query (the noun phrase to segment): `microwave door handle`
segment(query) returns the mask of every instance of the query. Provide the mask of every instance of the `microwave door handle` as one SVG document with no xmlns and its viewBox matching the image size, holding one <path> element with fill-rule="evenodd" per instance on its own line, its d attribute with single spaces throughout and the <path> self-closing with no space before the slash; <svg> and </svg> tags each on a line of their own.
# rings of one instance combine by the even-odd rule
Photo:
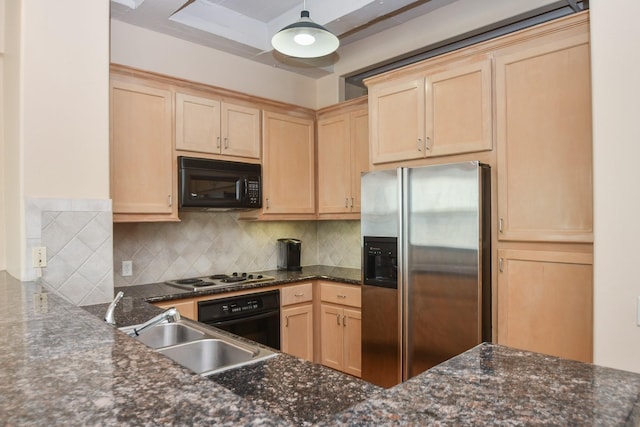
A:
<svg viewBox="0 0 640 427">
<path fill-rule="evenodd" d="M 248 194 L 248 180 L 246 177 L 244 180 L 244 192 L 245 198 Z"/>
</svg>

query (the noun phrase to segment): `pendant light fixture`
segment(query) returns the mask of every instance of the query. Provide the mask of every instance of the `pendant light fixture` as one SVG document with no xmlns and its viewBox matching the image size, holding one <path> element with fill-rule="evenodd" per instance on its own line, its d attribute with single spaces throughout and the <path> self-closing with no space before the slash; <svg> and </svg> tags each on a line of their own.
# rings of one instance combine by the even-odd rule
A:
<svg viewBox="0 0 640 427">
<path fill-rule="evenodd" d="M 311 20 L 309 16 L 309 12 L 306 8 L 306 0 L 301 13 L 301 18 L 296 22 L 285 27 L 273 36 L 272 41 L 272 46 L 278 51 L 289 56 L 301 58 L 315 58 L 325 56 L 334 52 L 339 47 L 339 40 L 336 36 L 320 25 Z"/>
</svg>

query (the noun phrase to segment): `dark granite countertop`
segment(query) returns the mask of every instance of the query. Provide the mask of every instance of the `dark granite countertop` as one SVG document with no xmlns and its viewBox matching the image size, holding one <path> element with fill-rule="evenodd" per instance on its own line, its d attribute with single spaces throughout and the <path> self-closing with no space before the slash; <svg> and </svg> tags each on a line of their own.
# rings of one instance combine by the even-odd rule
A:
<svg viewBox="0 0 640 427">
<path fill-rule="evenodd" d="M 0 320 L 0 425 L 262 425 L 349 425 L 358 426 L 403 425 L 640 425 L 640 375 L 508 348 L 492 344 L 482 344 L 396 387 L 384 390 L 323 367 L 282 354 L 274 358 L 238 369 L 220 373 L 209 379 L 194 374 L 106 324 L 98 317 L 40 289 L 36 284 L 20 282 L 0 271 L 0 309 L 5 314 Z M 148 305 L 134 297 L 127 304 L 131 314 Z"/>
<path fill-rule="evenodd" d="M 124 291 L 126 296 L 136 299 L 142 299 L 150 303 L 226 293 L 233 291 L 256 289 L 298 282 L 308 280 L 326 280 L 357 285 L 361 284 L 361 269 L 315 265 L 303 267 L 301 271 L 286 271 L 276 270 L 260 271 L 259 273 L 275 277 L 274 281 L 251 283 L 233 283 L 228 286 L 205 290 L 191 291 L 182 289 L 162 283 L 117 287 L 115 291 Z"/>
</svg>

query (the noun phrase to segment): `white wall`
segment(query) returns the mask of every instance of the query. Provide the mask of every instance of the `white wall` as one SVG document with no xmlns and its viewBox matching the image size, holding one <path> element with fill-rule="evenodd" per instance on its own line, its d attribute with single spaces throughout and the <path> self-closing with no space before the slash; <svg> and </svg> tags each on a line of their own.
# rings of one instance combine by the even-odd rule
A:
<svg viewBox="0 0 640 427">
<path fill-rule="evenodd" d="M 5 0 L 0 0 L 0 271 L 6 270 L 6 247 L 5 206 L 4 193 L 5 182 L 4 173 L 5 169 L 4 142 L 4 92 L 3 88 L 4 78 L 4 51 L 5 53 L 4 32 L 6 27 L 5 22 Z"/>
<path fill-rule="evenodd" d="M 25 202 L 26 198 L 109 199 L 109 119 L 108 112 L 109 16 L 109 0 L 82 2 L 70 0 L 15 0 L 6 3 L 5 18 L 4 91 L 3 96 L 4 148 L 6 247 L 6 269 L 13 276 L 23 280 L 27 261 L 25 214 Z"/>
<path fill-rule="evenodd" d="M 82 2 L 70 0 L 30 0 L 23 2 L 25 20 L 22 36 L 23 121 L 25 168 L 24 173 L 26 197 L 85 198 L 109 198 L 109 106 L 108 77 L 109 49 L 109 0 Z"/>
<path fill-rule="evenodd" d="M 111 19 L 111 62 L 212 85 L 257 96 L 289 103 L 315 109 L 315 80 L 281 69 L 262 64 L 192 43 Z"/>
<path fill-rule="evenodd" d="M 20 277 L 22 255 L 25 247 L 24 236 L 24 210 L 22 202 L 23 198 L 22 161 L 22 148 L 20 126 L 20 59 L 21 3 L 16 1 L 10 1 L 4 3 L 3 50 L 3 91 L 2 95 L 3 133 L 3 160 L 2 169 L 4 180 L 3 194 L 4 200 L 4 228 L 5 234 L 0 235 L 0 239 L 5 249 L 5 269 L 15 277 Z"/>
<path fill-rule="evenodd" d="M 640 281 L 637 270 L 640 260 L 640 191 L 637 186 L 640 181 L 640 127 L 638 103 L 640 99 L 640 60 L 637 54 L 640 44 L 640 27 L 637 22 L 640 11 L 640 2 L 628 0 L 593 0 L 591 6 L 592 77 L 593 93 L 595 240 L 594 273 L 594 363 L 640 372 L 640 327 L 636 326 L 637 299 L 640 294 Z"/>
<path fill-rule="evenodd" d="M 317 107 L 319 108 L 341 102 L 340 81 L 341 77 L 401 55 L 471 31 L 545 5 L 556 2 L 556 0 L 532 0 L 524 1 L 502 0 L 461 0 L 439 8 L 426 15 L 414 19 L 402 25 L 371 36 L 366 39 L 352 43 L 339 49 L 340 59 L 335 65 L 334 73 L 317 81 Z M 432 0 L 435 4 L 439 0 Z"/>
</svg>

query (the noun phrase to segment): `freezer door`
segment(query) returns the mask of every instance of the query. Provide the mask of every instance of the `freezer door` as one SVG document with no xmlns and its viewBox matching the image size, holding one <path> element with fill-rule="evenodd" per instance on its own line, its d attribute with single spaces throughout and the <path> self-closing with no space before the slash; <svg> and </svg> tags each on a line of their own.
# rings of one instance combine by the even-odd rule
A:
<svg viewBox="0 0 640 427">
<path fill-rule="evenodd" d="M 403 306 L 404 343 L 403 348 L 403 380 L 408 379 L 480 343 L 482 339 L 481 277 L 480 254 L 482 232 L 481 227 L 481 175 L 478 161 L 452 164 L 403 169 L 404 212 L 402 221 L 403 231 L 400 240 L 403 255 L 401 271 L 404 285 Z"/>
<path fill-rule="evenodd" d="M 398 290 L 385 287 L 362 285 L 362 369 L 361 373 L 362 379 L 382 387 L 390 387 L 402 382 L 400 351 L 400 335 Z"/>
</svg>

